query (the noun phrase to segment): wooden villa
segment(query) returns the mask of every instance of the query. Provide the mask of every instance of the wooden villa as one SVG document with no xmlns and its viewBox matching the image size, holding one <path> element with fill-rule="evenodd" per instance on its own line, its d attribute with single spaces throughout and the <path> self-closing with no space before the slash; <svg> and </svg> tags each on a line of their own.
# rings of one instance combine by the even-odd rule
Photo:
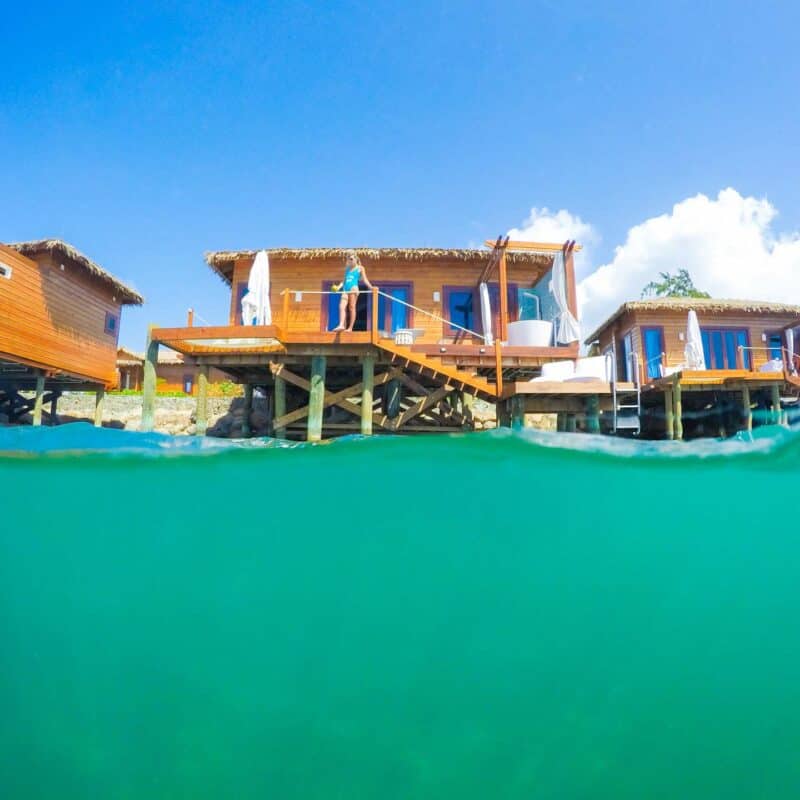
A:
<svg viewBox="0 0 800 800">
<path fill-rule="evenodd" d="M 0 245 L 0 412 L 13 421 L 32 411 L 34 425 L 41 424 L 45 403 L 49 404 L 51 418 L 55 418 L 57 400 L 64 390 L 90 390 L 97 392 L 96 421 L 101 417 L 104 391 L 115 386 L 117 346 L 122 307 L 128 305 L 140 305 L 144 302 L 140 294 L 117 279 L 70 245 L 60 240 L 51 239 Z M 34 392 L 33 398 L 24 396 L 25 392 Z"/>
<path fill-rule="evenodd" d="M 276 436 L 314 440 L 349 433 L 454 431 L 470 427 L 474 397 L 500 403 L 502 416 L 513 413 L 518 423 L 523 409 L 506 391 L 507 387 L 539 375 L 543 364 L 578 356 L 579 337 L 558 337 L 564 319 L 578 316 L 573 258 L 576 245 L 524 243 L 499 239 L 484 249 L 355 249 L 374 288 L 359 292 L 355 331 L 337 333 L 339 295 L 332 286 L 342 278 L 345 249 L 269 249 L 271 325 L 241 325 L 241 303 L 256 254 L 253 250 L 209 253 L 205 259 L 230 290 L 230 310 L 226 326 L 198 327 L 190 317 L 185 327 L 151 327 L 145 358 L 143 428 L 152 428 L 159 345 L 181 353 L 198 367 L 197 430 L 205 432 L 208 375 L 212 367 L 223 370 L 244 386 L 246 403 L 250 404 L 255 386 L 266 395 Z"/>
<path fill-rule="evenodd" d="M 587 345 L 596 345 L 612 365 L 618 380 L 633 382 L 641 388 L 642 434 L 655 438 L 676 438 L 726 435 L 752 427 L 754 410 L 769 422 L 781 419 L 781 407 L 797 397 L 800 384 L 797 377 L 798 359 L 787 347 L 786 331 L 800 328 L 800 306 L 774 302 L 696 298 L 655 298 L 624 303 L 585 340 Z M 706 369 L 688 369 L 685 355 L 688 314 L 693 310 L 698 318 Z"/>
<path fill-rule="evenodd" d="M 182 354 L 165 351 L 159 353 L 156 371 L 157 391 L 170 393 L 181 392 L 188 395 L 196 395 L 198 390 L 198 367 L 192 360 L 187 361 Z M 116 390 L 142 391 L 144 371 L 144 354 L 120 347 L 117 351 L 117 367 L 118 377 Z M 208 377 L 210 386 L 231 380 L 230 376 L 218 369 L 210 369 Z"/>
</svg>

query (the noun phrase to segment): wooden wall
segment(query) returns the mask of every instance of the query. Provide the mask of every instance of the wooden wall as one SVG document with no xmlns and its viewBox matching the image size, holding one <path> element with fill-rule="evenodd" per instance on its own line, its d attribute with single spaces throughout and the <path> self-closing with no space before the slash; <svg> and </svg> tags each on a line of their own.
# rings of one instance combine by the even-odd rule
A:
<svg viewBox="0 0 800 800">
<path fill-rule="evenodd" d="M 197 381 L 198 367 L 193 364 L 162 364 L 157 365 L 156 375 L 157 379 L 157 392 L 182 392 L 184 388 L 184 381 L 186 376 L 192 376 L 192 395 L 197 394 Z M 118 380 L 115 388 L 122 390 L 127 389 L 141 392 L 143 381 L 143 365 L 127 365 L 118 367 Z M 213 385 L 232 380 L 230 376 L 221 370 L 213 367 L 209 369 L 209 384 Z M 129 384 L 126 387 L 126 375 L 130 375 Z"/>
<path fill-rule="evenodd" d="M 4 245 L 0 245 L 0 260 L 12 268 L 11 279 L 0 278 L 0 355 L 44 368 L 68 373 L 112 386 L 116 383 L 116 355 L 121 305 L 112 297 L 112 290 L 95 280 L 82 269 L 65 258 L 63 271 L 60 258 L 44 252 L 33 260 Z M 113 314 L 117 321 L 115 334 L 105 333 L 107 312 Z"/>
<path fill-rule="evenodd" d="M 631 330 L 635 350 L 638 354 L 640 363 L 644 365 L 644 355 L 641 327 L 662 327 L 666 357 L 666 367 L 678 366 L 684 362 L 685 340 L 681 341 L 679 334 L 685 335 L 688 311 L 639 310 L 624 313 L 614 324 L 601 331 L 599 338 L 601 351 L 611 344 L 612 330 L 615 336 L 617 351 L 621 351 L 621 340 Z M 768 360 L 767 342 L 762 341 L 762 335 L 777 331 L 799 318 L 794 314 L 765 313 L 757 314 L 733 310 L 721 312 L 698 312 L 698 320 L 701 328 L 711 327 L 747 329 L 749 337 L 749 346 L 757 349 L 751 351 L 752 365 L 756 370 Z"/>
<path fill-rule="evenodd" d="M 433 262 L 381 259 L 371 262 L 366 256 L 361 260 L 371 282 L 409 282 L 413 284 L 411 303 L 428 312 L 445 318 L 447 308 L 443 309 L 443 286 L 475 286 L 485 266 L 483 261 L 439 260 Z M 271 256 L 271 303 L 274 323 L 282 325 L 282 289 L 322 291 L 325 282 L 339 282 L 343 279 L 344 263 L 342 258 L 318 259 L 280 259 Z M 288 330 L 292 333 L 322 333 L 323 302 L 327 302 L 327 297 L 303 293 L 301 302 L 295 302 L 294 293 L 290 297 Z M 452 334 L 444 331 L 443 323 L 425 315 L 411 312 L 410 327 L 424 330 L 424 336 L 418 340 L 421 344 L 452 340 Z M 229 324 L 241 324 L 240 308 L 237 301 L 237 286 L 247 282 L 253 258 L 247 258 L 236 261 L 233 275 Z M 534 264 L 508 264 L 508 283 L 531 286 L 548 268 Z M 434 291 L 441 293 L 439 303 L 433 300 Z M 491 281 L 498 282 L 496 270 Z"/>
</svg>

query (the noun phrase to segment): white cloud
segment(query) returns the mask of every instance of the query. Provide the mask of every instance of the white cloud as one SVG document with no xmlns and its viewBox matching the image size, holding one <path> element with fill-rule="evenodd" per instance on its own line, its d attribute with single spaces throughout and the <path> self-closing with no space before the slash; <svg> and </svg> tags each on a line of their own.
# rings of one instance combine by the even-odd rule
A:
<svg viewBox="0 0 800 800">
<path fill-rule="evenodd" d="M 541 208 L 532 207 L 528 217 L 519 228 L 513 228 L 507 233 L 512 240 L 534 242 L 556 243 L 574 240 L 583 245 L 583 250 L 575 255 L 576 272 L 579 278 L 588 273 L 591 262 L 591 247 L 599 242 L 599 237 L 593 226 L 585 222 L 579 217 L 564 209 L 554 212 L 545 207 Z"/>
<path fill-rule="evenodd" d="M 696 286 L 716 297 L 773 300 L 800 304 L 800 233 L 778 236 L 771 226 L 778 212 L 768 200 L 741 196 L 735 189 L 728 188 L 720 192 L 715 200 L 701 194 L 677 203 L 670 213 L 649 219 L 629 230 L 625 243 L 615 248 L 613 260 L 599 267 L 580 282 L 578 287 L 583 329 L 587 334 L 622 302 L 640 297 L 643 287 L 661 272 L 675 272 L 683 267 L 688 270 Z"/>
</svg>

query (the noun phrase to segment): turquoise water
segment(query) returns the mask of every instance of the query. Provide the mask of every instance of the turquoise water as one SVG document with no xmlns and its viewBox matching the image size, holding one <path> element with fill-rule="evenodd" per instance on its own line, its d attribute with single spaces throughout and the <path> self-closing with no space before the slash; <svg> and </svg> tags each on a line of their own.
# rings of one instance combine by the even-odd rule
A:
<svg viewBox="0 0 800 800">
<path fill-rule="evenodd" d="M 755 442 L 634 444 L 585 436 L 496 433 L 405 439 L 342 440 L 326 446 L 246 446 L 68 426 L 56 430 L 0 429 L 0 489 L 0 795 L 10 798 L 786 798 L 800 793 L 800 541 L 796 520 L 800 435 L 774 430 Z"/>
</svg>

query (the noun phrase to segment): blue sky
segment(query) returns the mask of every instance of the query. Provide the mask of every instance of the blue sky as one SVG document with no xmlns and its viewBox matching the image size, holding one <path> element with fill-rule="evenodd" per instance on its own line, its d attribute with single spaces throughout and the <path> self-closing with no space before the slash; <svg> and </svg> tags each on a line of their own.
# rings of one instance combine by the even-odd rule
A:
<svg viewBox="0 0 800 800">
<path fill-rule="evenodd" d="M 227 294 L 201 260 L 204 250 L 280 246 L 465 246 L 525 224 L 532 207 L 540 209 L 535 220 L 562 208 L 593 241 L 584 274 L 606 266 L 612 284 L 631 231 L 701 194 L 718 223 L 696 235 L 717 237 L 743 216 L 735 201 L 726 205 L 734 222 L 718 215 L 719 192 L 732 186 L 746 209 L 765 202 L 772 212 L 752 217 L 770 264 L 777 264 L 772 240 L 800 231 L 797 89 L 800 67 L 796 36 L 800 13 L 795 3 L 691 2 L 466 2 L 75 3 L 12 4 L 5 10 L 0 52 L 0 162 L 5 190 L 0 195 L 0 241 L 62 237 L 146 294 L 148 306 L 124 314 L 121 342 L 141 350 L 147 323 L 181 324 L 190 305 L 211 322 L 225 322 Z M 716 273 L 700 274 L 714 286 L 731 256 L 722 253 Z M 686 239 L 674 213 L 671 245 Z M 783 270 L 797 266 L 793 249 Z"/>
</svg>

